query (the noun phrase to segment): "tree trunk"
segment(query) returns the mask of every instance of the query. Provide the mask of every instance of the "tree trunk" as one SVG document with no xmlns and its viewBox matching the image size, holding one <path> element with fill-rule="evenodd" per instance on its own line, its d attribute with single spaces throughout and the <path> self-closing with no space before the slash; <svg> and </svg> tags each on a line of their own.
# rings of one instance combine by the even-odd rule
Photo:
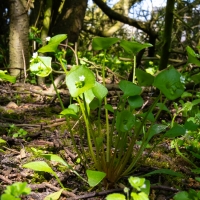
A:
<svg viewBox="0 0 200 200">
<path fill-rule="evenodd" d="M 73 43 L 77 42 L 80 32 L 82 28 L 84 18 L 86 9 L 87 7 L 87 1 L 89 0 L 65 0 L 65 2 L 62 9 L 62 12 L 56 21 L 56 23 L 53 27 L 52 30 L 52 34 L 54 35 L 58 34 L 62 34 L 66 33 L 68 36 L 68 41 L 72 43 Z"/>
<path fill-rule="evenodd" d="M 171 41 L 172 30 L 173 22 L 173 9 L 174 11 L 175 0 L 167 0 L 166 10 L 165 19 L 165 24 L 163 38 L 163 43 L 162 47 L 161 58 L 159 66 L 159 70 L 163 70 L 163 69 L 167 68 L 170 51 Z"/>
<path fill-rule="evenodd" d="M 27 69 L 29 65 L 29 48 L 28 50 L 29 44 L 28 37 L 29 25 L 29 21 L 26 7 L 27 1 L 25 0 L 13 0 L 11 1 L 10 2 L 10 29 L 9 42 L 9 46 L 10 60 L 9 58 L 10 64 L 10 74 L 14 76 L 21 76 L 21 78 L 24 78 L 24 69 Z"/>
</svg>

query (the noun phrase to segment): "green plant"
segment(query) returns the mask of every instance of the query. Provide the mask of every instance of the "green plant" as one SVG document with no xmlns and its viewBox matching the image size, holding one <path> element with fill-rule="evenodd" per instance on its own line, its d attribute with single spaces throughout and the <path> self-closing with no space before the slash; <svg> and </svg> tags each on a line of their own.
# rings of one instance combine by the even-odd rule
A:
<svg viewBox="0 0 200 200">
<path fill-rule="evenodd" d="M 4 151 L 1 147 L 1 146 L 6 144 L 6 141 L 1 138 L 0 139 L 0 152 L 4 152 Z"/>
<path fill-rule="evenodd" d="M 25 182 L 16 182 L 9 186 L 7 186 L 4 192 L 5 193 L 1 195 L 0 199 L 3 200 L 21 200 L 21 196 L 23 195 L 27 195 L 30 194 L 31 190 L 28 186 L 27 188 L 27 183 Z"/>
<path fill-rule="evenodd" d="M 124 189 L 124 193 L 126 193 L 126 197 L 124 194 L 116 193 L 111 194 L 107 195 L 106 200 L 117 200 L 115 199 L 122 200 L 149 200 L 148 195 L 149 197 L 150 187 L 150 182 L 144 178 L 134 177 L 132 177 L 132 176 L 128 178 L 129 184 L 131 185 L 132 189 L 130 189 L 126 187 Z"/>
<path fill-rule="evenodd" d="M 187 191 L 182 191 L 177 193 L 173 198 L 175 200 L 199 200 L 200 198 L 200 192 L 198 191 L 193 190 L 195 189 L 190 189 Z"/>
<path fill-rule="evenodd" d="M 144 44 L 133 41 L 129 42 L 131 41 L 122 40 L 120 43 L 120 47 L 121 45 L 125 51 L 126 52 L 131 55 L 132 59 L 133 67 L 133 75 L 132 80 L 134 84 L 135 82 L 135 76 L 136 72 L 135 74 L 136 66 L 136 57 L 137 53 L 143 49 L 148 47 L 152 47 L 152 44 L 146 43 L 144 43 Z"/>
<path fill-rule="evenodd" d="M 22 128 L 20 128 L 16 127 L 13 123 L 11 126 L 10 124 L 10 127 L 8 131 L 9 136 L 10 135 L 12 135 L 13 138 L 22 137 L 22 138 L 26 136 L 27 135 L 27 131 Z"/>
<path fill-rule="evenodd" d="M 89 184 L 90 187 L 94 187 L 95 186 L 105 177 L 105 173 L 91 170 L 87 170 L 86 173 L 87 173 L 88 181 L 81 176 L 75 171 L 71 165 L 67 164 L 62 158 L 57 155 L 51 154 L 40 154 L 40 156 L 50 161 L 56 162 L 64 166 L 79 177 L 80 179 Z M 49 173 L 53 175 L 56 179 L 62 188 L 63 189 L 65 189 L 59 178 L 52 168 L 44 161 L 33 161 L 35 162 L 30 162 L 26 164 L 23 165 L 24 168 L 28 168 L 33 170 L 36 171 L 40 171 Z"/>
<path fill-rule="evenodd" d="M 184 85 L 181 74 L 172 67 L 161 72 L 155 77 L 147 73 L 136 69 L 136 73 L 139 85 L 123 80 L 119 82 L 119 87 L 123 93 L 119 98 L 119 102 L 116 109 L 107 103 L 106 96 L 108 92 L 105 86 L 105 74 L 106 52 L 109 47 L 116 44 L 120 41 L 120 45 L 128 52 L 134 55 L 143 48 L 151 46 L 150 44 L 131 43 L 119 40 L 118 38 L 94 38 L 92 45 L 94 50 L 102 51 L 102 70 L 103 84 L 96 82 L 94 74 L 90 69 L 83 64 L 79 66 L 76 54 L 76 65 L 72 67 L 70 71 L 66 70 L 63 60 L 57 48 L 60 42 L 67 37 L 64 35 L 57 35 L 51 39 L 47 45 L 38 50 L 38 52 L 54 52 L 63 69 L 66 74 L 66 84 L 73 99 L 77 101 L 79 106 L 72 104 L 65 109 L 56 87 L 54 86 L 56 92 L 63 110 L 60 114 L 66 117 L 67 124 L 69 129 L 74 147 L 77 152 L 82 164 L 87 168 L 93 163 L 95 168 L 100 172 L 105 172 L 107 183 L 114 183 L 122 177 L 128 175 L 134 171 L 138 162 L 141 158 L 144 151 L 152 137 L 166 130 L 167 126 L 156 122 L 161 110 L 166 110 L 165 104 L 166 100 L 174 100 L 180 97 L 184 91 Z M 39 76 L 49 76 L 53 82 L 51 63 L 51 57 L 42 57 L 35 54 L 32 59 L 30 68 L 32 72 Z M 143 100 L 141 96 L 142 90 L 141 86 L 152 85 L 160 89 L 160 94 L 155 99 L 146 113 L 136 111 L 143 106 Z M 80 117 L 83 117 L 85 128 L 80 125 L 79 130 L 80 141 L 83 141 L 86 134 L 89 150 L 87 150 L 81 142 L 78 148 L 74 138 L 75 132 L 68 118 L 73 118 L 81 124 Z M 97 110 L 97 121 L 92 120 L 92 114 L 91 110 Z M 102 121 L 101 114 L 102 105 L 104 106 L 105 114 L 105 122 Z M 133 154 L 133 147 L 139 143 L 139 150 Z M 109 112 L 113 115 L 113 120 L 109 124 Z M 163 93 L 167 99 L 162 98 Z M 160 110 L 155 111 L 156 106 Z"/>
<path fill-rule="evenodd" d="M 16 81 L 16 77 L 12 76 L 7 74 L 7 71 L 0 70 L 0 81 L 7 81 L 13 83 L 17 82 Z"/>
</svg>

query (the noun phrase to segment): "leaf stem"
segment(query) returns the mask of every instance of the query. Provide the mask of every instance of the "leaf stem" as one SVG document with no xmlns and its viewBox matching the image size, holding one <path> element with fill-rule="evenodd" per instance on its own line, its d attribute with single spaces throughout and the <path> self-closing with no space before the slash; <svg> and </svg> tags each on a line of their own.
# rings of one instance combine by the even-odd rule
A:
<svg viewBox="0 0 200 200">
<path fill-rule="evenodd" d="M 97 163 L 97 161 L 92 147 L 91 138 L 90 130 L 89 126 L 89 122 L 86 116 L 86 114 L 83 106 L 81 102 L 79 97 L 77 97 L 77 100 L 80 106 L 81 110 L 81 112 L 82 112 L 86 127 L 87 133 L 88 146 L 89 146 L 90 153 L 94 162 L 96 167 L 98 168 Z"/>
</svg>

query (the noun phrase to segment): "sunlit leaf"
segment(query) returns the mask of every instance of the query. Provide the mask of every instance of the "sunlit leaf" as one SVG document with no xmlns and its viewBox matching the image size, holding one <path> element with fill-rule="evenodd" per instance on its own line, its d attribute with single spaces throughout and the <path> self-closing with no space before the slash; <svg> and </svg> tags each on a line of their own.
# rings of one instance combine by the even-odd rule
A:
<svg viewBox="0 0 200 200">
<path fill-rule="evenodd" d="M 31 72 L 38 76 L 42 77 L 46 77 L 47 76 L 52 72 L 51 63 L 52 58 L 51 57 L 39 56 L 38 57 L 37 61 L 39 62 L 33 62 L 30 64 L 30 68 Z"/>
<path fill-rule="evenodd" d="M 95 77 L 92 71 L 86 67 L 84 66 L 74 66 L 67 75 L 66 78 L 66 84 L 72 97 L 77 97 L 86 91 L 94 87 L 95 83 Z M 81 82 L 80 77 L 84 76 L 85 78 L 83 82 L 82 80 Z"/>
<path fill-rule="evenodd" d="M 1 196 L 1 200 L 21 200 L 21 198 L 15 197 L 13 195 L 7 194 L 2 194 Z"/>
<path fill-rule="evenodd" d="M 30 162 L 26 164 L 23 165 L 24 168 L 28 168 L 33 170 L 36 171 L 40 171 L 47 172 L 52 174 L 56 174 L 55 173 L 52 169 L 46 162 L 42 161 L 33 161 L 35 162 Z"/>
<path fill-rule="evenodd" d="M 16 81 L 16 77 L 14 76 L 13 76 L 6 74 L 6 71 L 4 71 L 0 70 L 0 82 L 2 80 L 3 81 L 7 81 L 13 83 L 17 82 Z"/>
<path fill-rule="evenodd" d="M 86 170 L 86 172 L 88 179 L 88 185 L 89 183 L 90 187 L 93 187 L 97 185 L 105 178 L 106 174 L 103 172 L 90 170 Z"/>
<path fill-rule="evenodd" d="M 60 189 L 60 190 L 49 195 L 44 198 L 44 200 L 58 200 L 60 197 L 63 191 L 63 189 Z"/>
<path fill-rule="evenodd" d="M 115 193 L 107 195 L 106 200 L 126 200 L 126 199 L 125 195 L 118 193 Z"/>
<path fill-rule="evenodd" d="M 57 35 L 51 38 L 47 45 L 44 46 L 39 49 L 38 52 L 44 53 L 47 52 L 56 52 L 57 50 L 58 45 L 67 38 L 67 35 L 65 34 L 60 34 L 58 35 Z"/>
<path fill-rule="evenodd" d="M 148 196 L 146 196 L 148 195 L 143 192 L 138 193 L 132 192 L 131 191 L 131 195 L 132 199 L 137 200 L 149 200 Z"/>
<path fill-rule="evenodd" d="M 48 160 L 60 163 L 69 168 L 71 167 L 59 156 L 54 154 L 43 154 L 40 156 L 42 156 Z"/>
<path fill-rule="evenodd" d="M 16 197 L 20 197 L 21 195 L 25 195 L 30 194 L 31 190 L 28 186 L 27 188 L 27 183 L 25 182 L 16 182 L 14 183 L 13 184 L 6 187 L 5 192 L 4 190 L 5 195 L 3 195 L 2 194 L 1 199 L 7 200 L 14 199 L 12 200 L 16 199 L 15 200 L 21 199 Z M 15 196 L 16 198 L 14 198 Z M 9 199 L 6 199 L 7 198 Z"/>
<path fill-rule="evenodd" d="M 73 109 L 75 113 L 78 113 L 79 111 L 79 106 L 75 104 L 71 104 L 67 107 L 70 109 Z"/>
<path fill-rule="evenodd" d="M 78 116 L 74 110 L 70 108 L 67 108 L 65 109 L 59 114 L 65 116 L 69 116 L 75 119 L 78 119 Z"/>
<path fill-rule="evenodd" d="M 124 48 L 123 49 L 129 54 L 131 54 L 135 55 L 140 51 L 145 48 L 150 47 L 154 46 L 153 45 L 148 43 L 144 43 L 144 44 L 132 41 L 123 40 L 120 42 L 120 46 Z"/>
<path fill-rule="evenodd" d="M 5 144 L 6 142 L 6 141 L 0 138 L 0 143 Z"/>
<path fill-rule="evenodd" d="M 119 41 L 119 39 L 117 38 L 111 38 L 101 37 L 97 37 L 95 38 L 94 38 L 92 42 L 92 46 L 93 50 L 100 50 L 107 49 L 111 46 Z"/>
<path fill-rule="evenodd" d="M 95 82 L 95 85 L 92 89 L 93 92 L 96 98 L 97 97 L 100 101 L 107 95 L 108 91 L 107 88 L 101 84 L 97 82 Z"/>
<path fill-rule="evenodd" d="M 90 89 L 85 91 L 84 93 L 85 97 L 85 101 L 87 105 L 89 105 L 95 97 L 94 92 L 93 94 L 92 88 Z M 84 98 L 82 97 L 84 96 L 80 95 L 81 98 Z"/>
<path fill-rule="evenodd" d="M 128 180 L 131 186 L 137 190 L 140 191 L 142 186 L 143 186 L 145 182 L 145 178 L 133 177 L 132 176 L 128 178 Z"/>
</svg>

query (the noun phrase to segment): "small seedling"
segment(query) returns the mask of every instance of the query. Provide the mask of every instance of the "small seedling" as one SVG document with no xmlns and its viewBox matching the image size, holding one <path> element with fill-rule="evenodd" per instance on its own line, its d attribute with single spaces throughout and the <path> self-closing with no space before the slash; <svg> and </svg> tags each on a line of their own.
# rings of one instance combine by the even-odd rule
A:
<svg viewBox="0 0 200 200">
<path fill-rule="evenodd" d="M 1 196 L 0 200 L 21 200 L 21 196 L 23 195 L 27 195 L 30 194 L 31 190 L 28 186 L 27 188 L 27 183 L 25 182 L 17 182 L 9 186 L 7 186 L 4 192 Z"/>
<path fill-rule="evenodd" d="M 126 187 L 124 188 L 124 192 L 126 195 L 118 193 L 109 194 L 106 198 L 106 200 L 117 200 L 115 199 L 122 200 L 136 200 L 134 199 L 141 200 L 149 200 L 148 195 L 149 197 L 150 187 L 150 182 L 144 178 L 134 177 L 130 176 L 128 180 L 132 188 L 130 189 Z"/>
</svg>

